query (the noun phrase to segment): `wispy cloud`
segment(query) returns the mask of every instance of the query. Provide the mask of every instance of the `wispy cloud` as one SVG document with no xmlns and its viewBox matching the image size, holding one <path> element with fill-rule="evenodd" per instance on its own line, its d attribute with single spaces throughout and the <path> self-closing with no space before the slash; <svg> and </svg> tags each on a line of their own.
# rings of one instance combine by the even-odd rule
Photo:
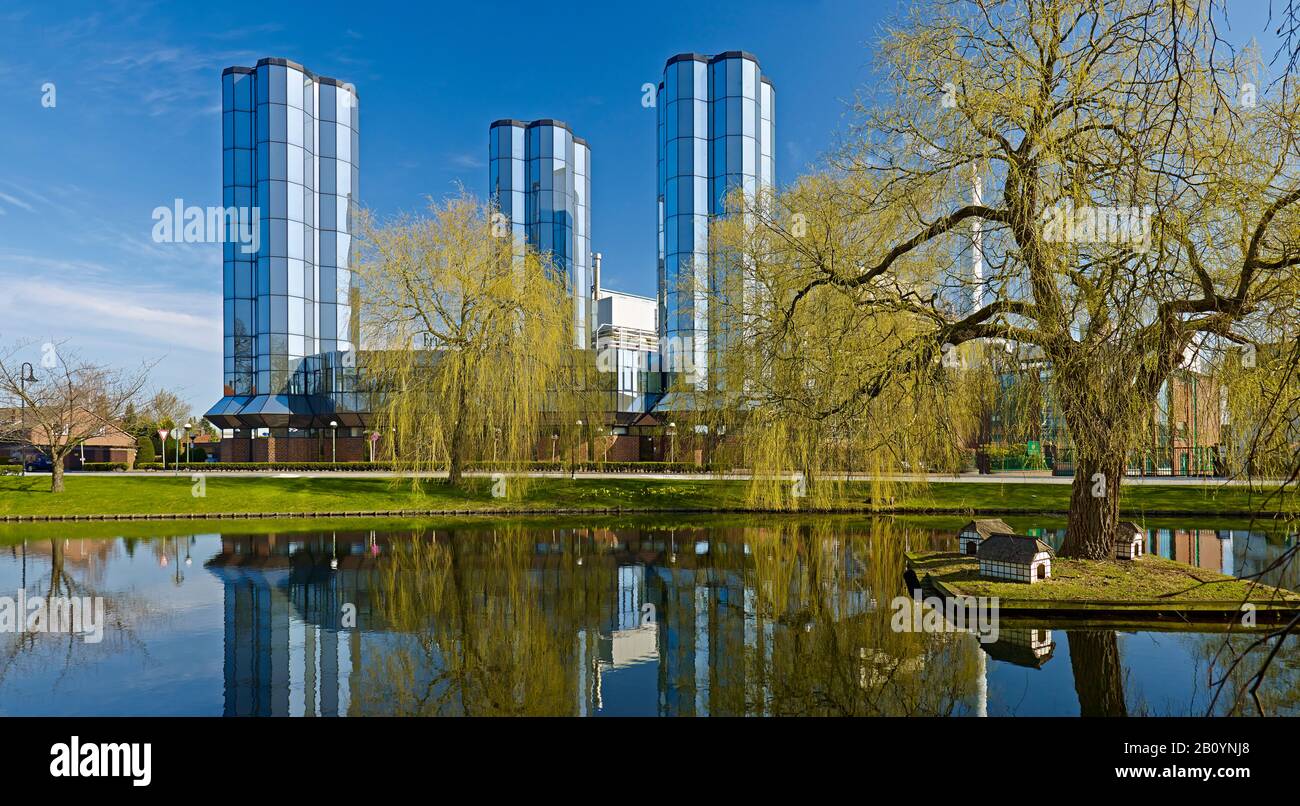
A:
<svg viewBox="0 0 1300 806">
<path fill-rule="evenodd" d="M 13 196 L 0 191 L 0 201 L 12 206 L 20 208 L 29 212 L 34 212 L 34 208 L 29 204 Z"/>
<path fill-rule="evenodd" d="M 74 341 L 93 343 L 97 334 L 112 333 L 127 334 L 138 347 L 163 352 L 177 347 L 207 353 L 219 353 L 222 347 L 220 318 L 199 314 L 198 309 L 218 310 L 217 296 L 190 293 L 182 297 L 161 289 L 150 290 L 135 288 L 125 292 L 104 284 L 89 284 L 83 281 L 64 282 L 10 278 L 6 284 L 9 292 L 0 306 L 10 323 L 24 320 L 25 330 L 39 333 L 51 325 L 67 332 L 49 334 Z"/>
<path fill-rule="evenodd" d="M 248 25 L 226 31 L 210 34 L 209 38 L 220 41 L 245 40 L 251 37 L 264 34 L 277 33 L 284 30 L 284 25 L 277 23 L 264 23 L 256 25 Z"/>
<path fill-rule="evenodd" d="M 448 162 L 452 165 L 459 168 L 481 168 L 486 167 L 486 160 L 480 155 L 467 152 L 450 155 Z"/>
</svg>

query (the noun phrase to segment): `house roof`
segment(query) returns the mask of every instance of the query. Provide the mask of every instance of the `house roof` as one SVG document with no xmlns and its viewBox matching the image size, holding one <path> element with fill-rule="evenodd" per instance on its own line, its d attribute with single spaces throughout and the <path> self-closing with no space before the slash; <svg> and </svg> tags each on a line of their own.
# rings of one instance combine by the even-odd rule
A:
<svg viewBox="0 0 1300 806">
<path fill-rule="evenodd" d="M 1117 525 L 1117 530 L 1121 533 L 1131 533 L 1135 532 L 1145 534 L 1145 530 L 1143 527 L 1132 521 L 1120 521 Z"/>
<path fill-rule="evenodd" d="M 976 532 L 983 538 L 987 538 L 995 534 L 1014 534 L 1014 529 L 1000 519 L 978 519 L 969 522 L 960 529 L 958 533 L 972 531 Z"/>
<path fill-rule="evenodd" d="M 1041 654 L 1035 652 L 1033 648 L 1024 644 L 1004 640 L 1000 640 L 987 644 L 980 644 L 984 651 L 991 657 L 996 660 L 1028 668 L 1040 668 L 1052 658 L 1056 643 L 1049 644 L 1047 651 Z"/>
<path fill-rule="evenodd" d="M 996 534 L 980 542 L 977 555 L 979 559 L 998 562 L 1029 563 L 1039 553 L 1053 554 L 1051 547 L 1041 540 L 1030 536 L 1010 534 Z"/>
</svg>

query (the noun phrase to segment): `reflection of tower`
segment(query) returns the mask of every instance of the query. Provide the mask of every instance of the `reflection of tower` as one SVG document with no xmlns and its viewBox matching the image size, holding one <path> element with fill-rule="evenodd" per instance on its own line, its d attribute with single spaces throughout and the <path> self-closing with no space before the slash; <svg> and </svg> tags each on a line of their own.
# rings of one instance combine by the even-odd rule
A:
<svg viewBox="0 0 1300 806">
<path fill-rule="evenodd" d="M 228 716 L 280 716 L 288 714 L 288 670 L 290 606 L 288 599 L 278 585 L 277 579 L 287 578 L 287 568 L 262 569 L 255 573 L 225 577 L 225 640 L 224 644 L 225 700 L 224 714 Z"/>
<path fill-rule="evenodd" d="M 340 630 L 338 621 L 342 600 L 356 603 L 360 597 L 355 589 L 340 595 L 341 577 L 355 580 L 357 559 L 364 556 L 355 553 L 344 558 L 345 570 L 336 573 L 325 570 L 329 539 L 323 536 L 286 541 L 273 534 L 253 537 L 224 536 L 220 553 L 205 566 L 224 583 L 224 642 L 225 714 L 264 716 L 343 716 L 351 711 L 361 650 L 359 630 Z M 351 548 L 365 548 L 352 540 Z"/>
<path fill-rule="evenodd" d="M 745 713 L 745 661 L 748 650 L 757 648 L 760 632 L 752 609 L 757 601 L 744 582 L 745 559 L 742 544 L 717 538 L 695 541 L 693 550 L 679 554 L 679 563 L 656 567 L 651 581 L 662 604 L 659 620 L 661 715 L 736 715 Z"/>
</svg>

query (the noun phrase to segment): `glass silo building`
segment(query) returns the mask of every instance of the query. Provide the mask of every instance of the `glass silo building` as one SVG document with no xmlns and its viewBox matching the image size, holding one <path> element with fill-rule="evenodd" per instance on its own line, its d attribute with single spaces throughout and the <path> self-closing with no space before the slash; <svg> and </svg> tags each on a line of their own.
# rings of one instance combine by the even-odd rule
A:
<svg viewBox="0 0 1300 806">
<path fill-rule="evenodd" d="M 285 59 L 261 59 L 254 68 L 230 67 L 222 73 L 223 125 L 223 204 L 245 216 L 255 209 L 260 235 L 255 253 L 228 234 L 224 246 L 224 396 L 206 416 L 220 428 L 318 429 L 336 420 L 343 429 L 362 426 L 355 393 L 357 323 L 353 317 L 357 290 L 352 276 L 352 219 L 358 184 L 358 101 L 353 86 L 314 73 Z"/>
<path fill-rule="evenodd" d="M 590 150 L 587 142 L 561 121 L 546 119 L 529 122 L 506 119 L 491 123 L 489 141 L 490 196 L 506 220 L 517 245 L 527 244 L 541 253 L 550 253 L 556 268 L 564 272 L 573 302 L 574 346 L 582 350 L 591 347 L 593 317 L 590 224 Z"/>
<path fill-rule="evenodd" d="M 774 86 L 763 74 L 755 56 L 742 51 L 729 51 L 712 56 L 684 52 L 668 59 L 657 94 L 659 259 L 658 270 L 662 365 L 668 372 L 693 373 L 695 383 L 706 381 L 710 352 L 725 348 L 708 305 L 709 296 L 734 288 L 728 266 L 710 266 L 708 238 L 710 218 L 726 213 L 727 196 L 740 187 L 750 197 L 774 183 Z"/>
</svg>

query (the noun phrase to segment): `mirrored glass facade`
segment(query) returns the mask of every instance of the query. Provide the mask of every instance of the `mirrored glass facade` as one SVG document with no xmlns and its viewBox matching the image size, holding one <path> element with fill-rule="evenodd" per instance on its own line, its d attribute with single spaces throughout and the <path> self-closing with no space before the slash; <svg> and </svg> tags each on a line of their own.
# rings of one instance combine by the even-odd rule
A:
<svg viewBox="0 0 1300 806">
<path fill-rule="evenodd" d="M 543 253 L 550 253 L 557 269 L 563 272 L 573 301 L 574 347 L 584 349 L 591 347 L 594 314 L 592 306 L 590 215 L 590 148 L 585 140 L 574 135 L 565 123 L 545 118 L 537 121 L 499 120 L 491 124 L 489 139 L 490 195 L 521 252 L 524 243 Z"/>
<path fill-rule="evenodd" d="M 729 266 L 710 266 L 708 235 L 709 218 L 725 214 L 728 196 L 738 188 L 751 196 L 774 183 L 774 88 L 751 53 L 730 51 L 713 56 L 685 52 L 668 59 L 657 94 L 659 258 L 658 276 L 662 360 L 665 371 L 692 373 L 697 383 L 706 380 L 710 354 L 725 348 L 717 334 L 718 324 L 711 319 L 708 302 L 711 294 L 728 293 L 737 286 Z"/>
<path fill-rule="evenodd" d="M 224 297 L 224 396 L 208 417 L 222 428 L 322 428 L 341 414 L 358 410 L 355 391 L 357 324 L 353 317 L 357 291 L 352 272 L 352 220 L 358 184 L 358 102 L 355 88 L 334 79 L 315 75 L 301 65 L 282 59 L 261 59 L 254 68 L 230 67 L 222 73 L 224 206 L 256 212 L 260 238 L 254 253 L 227 236 L 223 265 Z"/>
</svg>

